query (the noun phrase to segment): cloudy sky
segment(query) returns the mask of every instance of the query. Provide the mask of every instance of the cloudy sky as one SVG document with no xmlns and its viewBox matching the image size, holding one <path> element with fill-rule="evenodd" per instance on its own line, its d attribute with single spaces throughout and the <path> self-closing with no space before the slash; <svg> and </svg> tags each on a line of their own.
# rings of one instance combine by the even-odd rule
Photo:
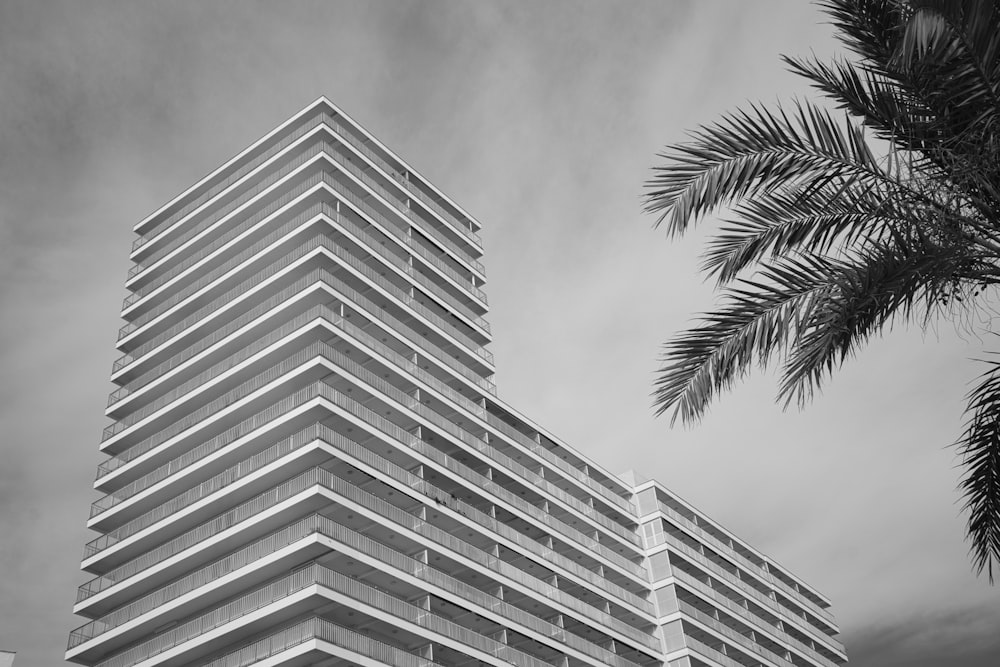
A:
<svg viewBox="0 0 1000 667">
<path fill-rule="evenodd" d="M 962 398 L 977 370 L 971 359 L 1000 342 L 957 333 L 947 323 L 927 332 L 895 330 L 849 363 L 811 408 L 784 413 L 773 404 L 775 378 L 760 373 L 718 402 L 700 427 L 684 431 L 652 417 L 649 395 L 660 344 L 713 302 L 712 293 L 696 273 L 699 236 L 670 244 L 640 209 L 641 186 L 663 145 L 737 105 L 809 94 L 778 62 L 778 53 L 830 55 L 838 50 L 819 11 L 804 2 L 472 2 L 48 2 L 0 0 L 0 484 L 0 650 L 18 651 L 17 667 L 58 665 L 70 629 L 81 623 L 69 611 L 83 575 L 78 570 L 101 430 L 133 224 L 320 95 L 326 95 L 482 221 L 500 397 L 613 471 L 642 469 L 830 596 L 855 667 L 996 665 L 1000 654 L 1000 592 L 970 572 L 952 443 L 961 428 Z"/>
</svg>

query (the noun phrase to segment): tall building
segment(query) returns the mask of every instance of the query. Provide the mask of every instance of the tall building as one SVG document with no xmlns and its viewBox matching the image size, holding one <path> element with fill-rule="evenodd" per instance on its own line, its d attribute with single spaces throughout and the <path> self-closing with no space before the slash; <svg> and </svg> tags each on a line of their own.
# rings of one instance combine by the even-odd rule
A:
<svg viewBox="0 0 1000 667">
<path fill-rule="evenodd" d="M 327 100 L 321 98 L 137 225 L 123 318 L 106 430 L 95 488 L 100 492 L 87 525 L 99 534 L 85 546 L 82 568 L 94 576 L 80 587 L 74 612 L 90 620 L 71 633 L 66 659 L 98 667 L 290 665 L 431 667 L 498 666 L 831 666 L 847 661 L 826 598 L 656 483 L 617 476 L 582 456 L 496 396 L 478 222 Z"/>
</svg>

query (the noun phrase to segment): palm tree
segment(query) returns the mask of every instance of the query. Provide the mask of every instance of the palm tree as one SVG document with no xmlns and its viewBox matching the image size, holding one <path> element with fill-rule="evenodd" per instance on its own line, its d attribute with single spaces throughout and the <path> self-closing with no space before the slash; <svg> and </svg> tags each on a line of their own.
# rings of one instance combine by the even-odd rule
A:
<svg viewBox="0 0 1000 667">
<path fill-rule="evenodd" d="M 690 142 L 668 147 L 647 186 L 646 205 L 670 235 L 679 235 L 697 221 L 721 209 L 729 214 L 707 245 L 702 271 L 717 280 L 722 304 L 666 344 L 654 391 L 657 415 L 670 411 L 685 424 L 699 420 L 714 396 L 747 374 L 752 364 L 781 364 L 779 399 L 786 404 L 807 402 L 824 381 L 872 335 L 900 320 L 924 325 L 941 316 L 969 323 L 968 312 L 984 306 L 1000 282 L 1000 8 L 991 0 L 827 0 L 819 3 L 854 58 L 825 63 L 818 60 L 783 58 L 792 71 L 806 78 L 828 101 L 822 106 L 806 101 L 769 109 L 754 105 L 694 131 Z M 967 396 L 967 422 L 957 444 L 965 471 L 961 482 L 974 567 L 993 581 L 994 565 L 1000 563 L 1000 360 L 985 360 L 983 373 Z"/>
</svg>

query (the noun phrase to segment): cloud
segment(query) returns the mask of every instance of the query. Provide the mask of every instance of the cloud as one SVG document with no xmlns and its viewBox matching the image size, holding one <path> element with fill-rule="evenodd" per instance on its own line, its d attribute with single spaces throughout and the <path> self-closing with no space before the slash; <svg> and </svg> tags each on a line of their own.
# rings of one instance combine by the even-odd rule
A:
<svg viewBox="0 0 1000 667">
<path fill-rule="evenodd" d="M 850 663 L 853 667 L 994 667 L 1000 657 L 1000 636 L 996 631 L 1000 624 L 1000 611 L 993 605 L 954 611 L 944 611 L 928 608 L 924 613 L 888 623 L 880 623 L 856 635 L 851 647 L 854 657 Z"/>
</svg>

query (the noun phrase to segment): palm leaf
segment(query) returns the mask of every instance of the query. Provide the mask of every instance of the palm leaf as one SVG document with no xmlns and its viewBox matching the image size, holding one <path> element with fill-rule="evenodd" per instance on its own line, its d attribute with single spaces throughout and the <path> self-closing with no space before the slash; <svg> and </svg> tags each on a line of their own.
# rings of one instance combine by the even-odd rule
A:
<svg viewBox="0 0 1000 667">
<path fill-rule="evenodd" d="M 989 360 L 990 368 L 981 375 L 979 384 L 967 395 L 968 403 L 966 413 L 969 417 L 964 433 L 958 443 L 962 464 L 966 471 L 960 485 L 965 501 L 964 508 L 969 514 L 967 529 L 971 543 L 970 549 L 974 565 L 979 573 L 986 571 L 990 583 L 994 582 L 994 565 L 1000 562 L 1000 362 Z"/>
<path fill-rule="evenodd" d="M 670 234 L 683 233 L 690 221 L 743 197 L 753 190 L 758 192 L 795 182 L 804 188 L 820 187 L 837 178 L 880 179 L 882 175 L 878 161 L 865 142 L 862 130 L 848 122 L 838 123 L 824 110 L 808 103 L 797 103 L 791 117 L 781 108 L 773 113 L 759 107 L 726 116 L 719 122 L 695 132 L 693 142 L 675 147 L 672 151 L 660 156 L 670 162 L 670 166 L 656 168 L 654 177 L 647 183 L 646 207 L 648 211 L 661 214 L 656 224 L 666 224 Z"/>
<path fill-rule="evenodd" d="M 855 261 L 831 263 L 832 270 L 828 273 L 829 287 L 824 293 L 823 301 L 815 305 L 791 347 L 784 366 L 779 398 L 787 405 L 794 401 L 801 405 L 810 400 L 825 379 L 874 334 L 885 329 L 894 318 L 909 319 L 918 307 L 927 316 L 953 282 L 957 264 L 962 260 L 951 250 L 920 239 L 905 239 L 895 235 L 889 243 L 870 243 Z"/>
<path fill-rule="evenodd" d="M 839 247 L 841 251 L 863 238 L 877 238 L 888 234 L 888 225 L 910 226 L 914 223 L 908 214 L 883 187 L 876 187 L 870 183 L 862 185 L 849 181 L 829 183 L 826 187 L 812 191 L 806 196 L 798 188 L 788 187 L 751 195 L 733 207 L 737 217 L 727 221 L 709 241 L 702 268 L 707 273 L 716 277 L 720 284 L 725 284 L 756 263 L 769 257 L 796 254 L 824 255 Z"/>
<path fill-rule="evenodd" d="M 742 378 L 755 360 L 762 363 L 786 346 L 788 340 L 796 335 L 800 322 L 828 287 L 829 265 L 819 257 L 778 261 L 761 271 L 761 281 L 741 281 L 742 289 L 727 289 L 725 303 L 713 312 L 704 315 L 702 324 L 679 335 L 665 346 L 654 394 L 658 415 L 674 407 L 672 421 L 694 422 L 700 418 L 717 392 L 730 388 L 735 380 Z"/>
</svg>

